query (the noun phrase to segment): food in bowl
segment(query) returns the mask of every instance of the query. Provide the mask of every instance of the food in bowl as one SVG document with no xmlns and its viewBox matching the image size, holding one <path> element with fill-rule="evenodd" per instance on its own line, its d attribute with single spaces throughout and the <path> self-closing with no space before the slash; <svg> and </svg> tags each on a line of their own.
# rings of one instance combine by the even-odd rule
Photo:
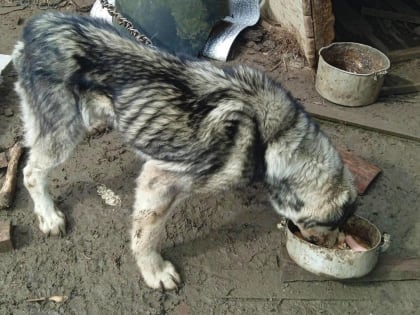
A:
<svg viewBox="0 0 420 315">
<path fill-rule="evenodd" d="M 340 241 L 343 242 L 343 235 L 346 248 L 342 249 L 329 248 L 313 244 L 305 240 L 297 234 L 298 228 L 292 221 L 286 220 L 278 226 L 285 231 L 287 253 L 294 262 L 305 270 L 324 277 L 339 279 L 345 279 L 362 277 L 372 271 L 378 260 L 379 254 L 386 251 L 390 245 L 390 236 L 386 233 L 381 233 L 377 227 L 366 219 L 353 214 L 341 228 L 341 236 Z M 352 240 L 365 249 L 364 251 L 360 248 L 353 248 Z M 337 246 L 341 243 L 337 241 Z"/>
<path fill-rule="evenodd" d="M 337 243 L 331 248 L 334 249 L 350 249 L 359 252 L 364 252 L 370 249 L 373 246 L 370 246 L 369 242 L 358 236 L 348 233 L 341 231 L 338 234 Z M 292 233 L 301 239 L 305 241 L 306 241 L 302 234 L 299 230 L 297 230 Z"/>
<path fill-rule="evenodd" d="M 367 241 L 361 237 L 355 235 L 347 232 L 340 231 L 338 237 L 336 244 L 331 248 L 333 249 L 337 249 L 346 250 L 350 249 L 356 251 L 365 251 L 370 250 L 371 246 L 368 241 Z M 297 230 L 293 232 L 295 236 L 299 237 L 301 239 L 306 241 L 299 230 Z"/>
</svg>

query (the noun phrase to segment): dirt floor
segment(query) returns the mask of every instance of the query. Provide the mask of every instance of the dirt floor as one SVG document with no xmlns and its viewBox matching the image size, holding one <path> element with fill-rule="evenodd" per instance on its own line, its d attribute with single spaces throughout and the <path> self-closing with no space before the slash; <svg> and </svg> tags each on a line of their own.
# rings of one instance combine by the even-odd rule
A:
<svg viewBox="0 0 420 315">
<path fill-rule="evenodd" d="M 361 199 L 358 213 L 392 235 L 391 248 L 379 258 L 394 257 L 398 262 L 380 274 L 356 281 L 330 281 L 315 277 L 308 279 L 299 268 L 284 268 L 285 257 L 282 242 L 282 232 L 275 227 L 279 220 L 259 186 L 212 196 L 193 197 L 184 202 L 166 229 L 167 234 L 163 248 L 164 256 L 174 262 L 184 281 L 178 291 L 166 292 L 154 291 L 144 285 L 130 251 L 129 234 L 133 187 L 141 164 L 131 151 L 123 146 L 114 132 L 105 132 L 84 141 L 69 161 L 53 172 L 51 190 L 58 206 L 66 214 L 68 221 L 68 234 L 60 238 L 47 238 L 39 231 L 30 199 L 19 178 L 16 200 L 11 210 L 0 210 L 0 220 L 11 220 L 14 226 L 15 251 L 0 254 L 0 314 L 298 314 L 420 314 L 420 271 L 416 268 L 420 254 L 420 213 L 418 208 L 420 191 L 420 143 L 344 125 L 320 122 L 322 128 L 337 145 L 344 146 L 382 168 L 383 172 Z M 305 96 L 307 90 L 313 90 L 313 71 L 306 68 L 292 37 L 264 26 L 254 28 L 237 41 L 232 63 L 247 63 L 264 70 L 291 90 L 304 104 L 313 101 Z M 15 74 L 9 66 L 0 89 L 0 152 L 11 146 L 21 135 L 17 95 L 12 91 Z M 0 53 L 9 55 L 26 19 L 41 10 L 32 7 L 5 14 L 20 7 L 0 7 Z M 122 199 L 121 206 L 106 206 L 96 190 L 100 183 L 111 189 Z M 29 299 L 52 296 L 69 296 L 65 302 L 30 302 Z M 409 258 L 416 258 L 414 267 L 404 262 Z M 5 177 L 1 172 L 0 183 Z M 74 7 L 63 8 L 71 11 Z"/>
</svg>

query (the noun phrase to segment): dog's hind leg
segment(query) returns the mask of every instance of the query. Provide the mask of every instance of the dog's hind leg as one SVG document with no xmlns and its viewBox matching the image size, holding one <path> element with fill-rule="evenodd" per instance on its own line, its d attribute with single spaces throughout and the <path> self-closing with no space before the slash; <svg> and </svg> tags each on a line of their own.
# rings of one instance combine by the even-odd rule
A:
<svg viewBox="0 0 420 315">
<path fill-rule="evenodd" d="M 170 172 L 165 171 L 156 166 L 153 161 L 146 162 L 138 179 L 136 191 L 133 216 L 132 239 L 132 249 L 137 263 L 140 269 L 142 275 L 147 285 L 152 288 L 174 289 L 181 280 L 179 275 L 175 269 L 171 262 L 164 260 L 160 254 L 160 243 L 163 236 L 165 223 L 171 215 L 177 203 L 186 196 L 189 184 L 183 179 Z"/>
<path fill-rule="evenodd" d="M 28 92 L 17 82 L 16 89 L 21 99 L 23 121 L 25 132 L 25 144 L 29 149 L 29 157 L 23 171 L 24 177 L 24 184 L 28 191 L 34 203 L 34 211 L 39 221 L 39 226 L 42 232 L 48 235 L 59 235 L 65 233 L 65 217 L 63 213 L 56 208 L 48 190 L 48 175 L 52 169 L 65 161 L 86 132 L 86 128 L 83 124 L 83 119 L 71 103 L 71 98 L 67 96 L 62 89 L 57 92 L 57 100 L 63 102 L 68 100 L 69 104 L 62 105 L 58 103 L 53 103 L 53 97 L 44 97 L 45 101 L 49 100 L 48 104 L 41 104 L 35 103 L 35 96 L 26 93 Z"/>
<path fill-rule="evenodd" d="M 36 145 L 30 149 L 29 158 L 23 172 L 24 174 L 24 184 L 28 191 L 34 203 L 34 211 L 38 218 L 40 230 L 45 234 L 50 235 L 58 235 L 65 234 L 65 217 L 63 213 L 56 208 L 48 190 L 48 175 L 53 168 L 59 164 L 57 160 L 49 154 L 44 152 Z"/>
</svg>

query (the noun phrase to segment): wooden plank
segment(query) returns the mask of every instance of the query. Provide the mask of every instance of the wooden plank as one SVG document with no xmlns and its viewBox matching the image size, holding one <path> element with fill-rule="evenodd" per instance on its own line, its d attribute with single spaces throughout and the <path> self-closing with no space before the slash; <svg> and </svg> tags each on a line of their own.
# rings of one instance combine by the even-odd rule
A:
<svg viewBox="0 0 420 315">
<path fill-rule="evenodd" d="M 380 92 L 380 96 L 389 95 L 415 93 L 420 91 L 420 82 L 419 75 L 420 63 L 420 59 L 411 59 L 404 62 L 397 63 L 393 63 L 388 75 L 385 78 L 384 84 Z M 420 49 L 418 52 L 420 53 Z"/>
<path fill-rule="evenodd" d="M 239 268 L 235 270 L 230 269 L 226 270 L 219 264 L 217 269 L 213 269 L 205 279 L 192 284 L 192 286 L 210 288 L 207 296 L 213 298 L 236 299 L 248 299 L 252 300 L 263 299 L 267 299 L 272 300 L 273 298 L 303 300 L 316 300 L 329 301 L 333 300 L 342 302 L 349 301 L 354 301 L 358 303 L 361 301 L 382 301 L 387 294 L 395 294 L 396 287 L 400 287 L 395 283 L 389 284 L 390 281 L 418 280 L 419 271 L 414 270 L 407 274 L 405 270 L 397 272 L 391 272 L 388 276 L 381 271 L 382 275 L 373 277 L 373 270 L 372 275 L 364 278 L 344 280 L 333 280 L 317 276 L 305 271 L 296 265 L 294 269 L 288 269 L 290 272 L 287 277 L 285 273 L 285 266 L 281 266 L 274 270 L 269 268 L 251 269 Z M 304 281 L 311 282 L 317 282 L 312 285 L 308 284 L 310 288 L 317 288 L 315 289 L 302 290 L 302 285 Z M 308 274 L 307 278 L 303 278 L 300 270 Z M 196 268 L 195 272 L 203 272 L 203 269 Z M 255 288 L 258 282 L 258 288 L 250 292 L 250 288 Z M 375 281 L 377 285 L 365 285 Z M 190 277 L 190 282 L 194 281 L 195 277 Z M 379 264 L 383 260 L 380 256 Z M 287 314 L 296 314 L 292 312 Z M 281 257 L 279 262 L 282 263 Z M 381 289 L 378 289 L 379 284 Z"/>
<path fill-rule="evenodd" d="M 4 152 L 0 152 L 0 169 L 3 168 L 7 167 L 8 165 L 8 161 L 6 155 L 6 153 Z"/>
<path fill-rule="evenodd" d="M 315 51 L 318 52 L 320 48 L 328 45 L 334 40 L 335 34 L 334 24 L 335 22 L 335 17 L 333 12 L 332 1 L 330 0 L 312 0 L 312 14 L 315 43 Z"/>
<path fill-rule="evenodd" d="M 12 226 L 10 221 L 0 221 L 0 252 L 5 252 L 9 251 L 13 249 L 12 236 L 11 231 L 12 233 Z"/>
<path fill-rule="evenodd" d="M 354 178 L 357 189 L 359 195 L 363 195 L 374 179 L 378 176 L 381 171 L 381 169 L 375 165 L 348 151 L 349 150 L 340 149 L 339 151 L 341 158 L 352 174 Z"/>
<path fill-rule="evenodd" d="M 386 86 L 381 89 L 380 95 L 383 96 L 389 95 L 406 94 L 418 92 L 420 92 L 420 83 L 410 83 L 412 84 L 407 84 L 391 86 Z"/>
<path fill-rule="evenodd" d="M 408 60 L 416 58 L 420 58 L 420 47 L 414 47 L 410 48 L 391 51 L 386 54 L 392 63 Z"/>
<path fill-rule="evenodd" d="M 420 16 L 409 15 L 405 14 L 398 13 L 391 11 L 365 7 L 362 7 L 361 11 L 362 15 L 368 16 L 372 16 L 382 18 L 405 22 L 417 24 L 420 24 Z"/>
<path fill-rule="evenodd" d="M 303 19 L 304 28 L 305 32 L 305 36 L 309 38 L 313 38 L 314 36 L 313 21 L 311 16 L 304 16 Z"/>
<path fill-rule="evenodd" d="M 412 15 L 415 11 L 416 13 L 416 5 L 412 2 L 416 2 L 412 0 L 386 0 L 385 2 L 386 4 L 382 7 L 386 7 L 385 6 L 390 10 L 404 14 Z M 420 1 L 419 4 L 420 6 Z M 408 5 L 411 4 L 413 5 Z"/>
<path fill-rule="evenodd" d="M 347 107 L 334 104 L 322 98 L 316 91 L 314 87 L 314 73 L 309 69 L 302 69 L 299 78 L 286 80 L 284 74 L 273 72 L 271 74 L 274 79 L 282 83 L 285 88 L 298 100 L 313 117 L 329 121 L 337 122 L 400 137 L 420 142 L 420 125 L 417 118 L 420 117 L 420 93 L 395 96 L 381 97 L 373 104 L 360 107 Z M 386 85 L 391 87 L 391 83 Z"/>
<path fill-rule="evenodd" d="M 303 49 L 305 52 L 305 53 L 309 66 L 313 67 L 316 65 L 317 57 L 317 53 L 315 50 L 315 39 L 313 38 L 307 38 L 303 44 Z"/>
<path fill-rule="evenodd" d="M 347 124 L 409 139 L 417 141 L 420 141 L 420 126 L 414 117 L 420 117 L 420 103 L 415 103 L 393 102 L 391 107 L 389 102 L 378 102 L 374 104 L 362 107 L 353 107 L 351 108 L 337 105 L 321 99 L 321 102 L 310 102 L 304 103 L 305 108 L 313 117 Z M 420 102 L 420 96 L 417 96 L 418 101 Z"/>
<path fill-rule="evenodd" d="M 385 44 L 381 39 L 376 36 L 374 28 L 372 26 L 366 18 L 360 15 L 360 12 L 356 10 L 346 1 L 334 1 L 334 11 L 336 15 L 337 19 L 337 24 L 341 25 L 349 34 L 356 38 L 367 38 L 372 46 L 384 52 L 390 51 Z"/>
<path fill-rule="evenodd" d="M 9 160 L 5 178 L 2 186 L 0 190 L 0 209 L 4 209 L 10 207 L 13 201 L 15 193 L 17 178 L 17 173 L 19 164 L 19 160 L 22 154 L 24 149 L 20 143 L 16 143 L 10 150 L 9 156 L 10 158 Z"/>
<path fill-rule="evenodd" d="M 377 264 L 371 273 L 361 278 L 341 280 L 339 281 L 348 282 L 373 282 L 392 281 L 415 280 L 420 280 L 420 257 L 400 257 L 383 255 L 379 257 Z M 287 250 L 283 247 L 281 252 L 282 272 L 282 282 L 316 282 L 331 281 L 331 278 L 324 277 L 313 274 L 301 268 L 293 261 L 291 259 L 287 253 Z"/>
<path fill-rule="evenodd" d="M 302 3 L 302 14 L 305 16 L 310 16 L 312 15 L 311 0 L 303 0 Z"/>
</svg>

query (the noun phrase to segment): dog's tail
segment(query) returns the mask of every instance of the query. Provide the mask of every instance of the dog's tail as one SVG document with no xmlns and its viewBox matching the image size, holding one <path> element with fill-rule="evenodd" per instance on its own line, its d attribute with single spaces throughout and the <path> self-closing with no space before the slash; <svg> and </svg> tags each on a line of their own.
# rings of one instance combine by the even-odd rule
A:
<svg viewBox="0 0 420 315">
<path fill-rule="evenodd" d="M 18 41 L 14 48 L 14 50 L 12 54 L 12 58 L 14 66 L 18 73 L 19 73 L 22 68 L 22 60 L 23 56 L 24 44 L 22 41 Z"/>
</svg>

